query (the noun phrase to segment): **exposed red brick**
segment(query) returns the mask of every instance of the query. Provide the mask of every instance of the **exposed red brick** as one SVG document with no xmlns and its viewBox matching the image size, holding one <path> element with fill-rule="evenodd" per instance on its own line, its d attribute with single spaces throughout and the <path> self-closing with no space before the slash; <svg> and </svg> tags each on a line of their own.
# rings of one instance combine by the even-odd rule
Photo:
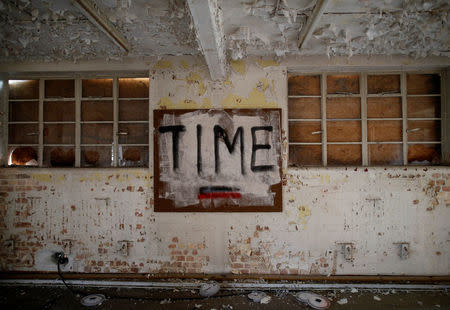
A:
<svg viewBox="0 0 450 310">
<path fill-rule="evenodd" d="M 443 186 L 442 189 L 444 191 L 448 191 L 446 192 L 450 191 L 450 186 Z"/>
<path fill-rule="evenodd" d="M 419 199 L 418 201 L 417 199 L 413 201 L 413 204 L 417 205 L 419 203 Z"/>
<path fill-rule="evenodd" d="M 186 261 L 194 261 L 194 257 L 192 256 L 186 256 Z"/>
<path fill-rule="evenodd" d="M 138 190 L 136 191 L 140 192 L 143 192 L 144 190 L 142 186 L 139 186 Z"/>
<path fill-rule="evenodd" d="M 134 186 L 127 186 L 127 191 L 134 192 Z"/>
<path fill-rule="evenodd" d="M 30 222 L 18 222 L 14 224 L 14 227 L 19 228 L 25 228 L 30 227 L 32 226 Z"/>
<path fill-rule="evenodd" d="M 141 229 L 142 228 L 142 224 L 136 224 L 136 229 Z"/>
<path fill-rule="evenodd" d="M 172 240 L 172 242 L 177 243 L 179 242 L 178 237 L 174 237 Z"/>
<path fill-rule="evenodd" d="M 171 249 L 176 248 L 176 245 L 174 244 L 170 244 L 168 247 Z"/>
<path fill-rule="evenodd" d="M 185 256 L 177 256 L 176 259 L 178 261 L 185 261 Z"/>
<path fill-rule="evenodd" d="M 441 176 L 441 174 L 439 173 L 436 173 L 432 174 L 432 177 L 435 178 L 440 178 Z"/>
<path fill-rule="evenodd" d="M 437 180 L 436 183 L 438 185 L 445 185 L 445 180 L 441 179 L 439 180 Z"/>
</svg>

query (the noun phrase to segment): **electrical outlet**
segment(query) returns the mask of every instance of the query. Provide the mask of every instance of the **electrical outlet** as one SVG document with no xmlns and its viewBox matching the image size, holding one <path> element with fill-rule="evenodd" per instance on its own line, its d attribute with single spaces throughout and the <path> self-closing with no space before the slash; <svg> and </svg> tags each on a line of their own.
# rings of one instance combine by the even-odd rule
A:
<svg viewBox="0 0 450 310">
<path fill-rule="evenodd" d="M 395 242 L 397 243 L 393 243 L 398 246 L 398 254 L 401 259 L 404 260 L 408 259 L 409 255 L 409 243 L 407 242 Z"/>
<path fill-rule="evenodd" d="M 351 261 L 353 260 L 354 244 L 349 242 L 344 242 L 346 243 L 338 243 L 338 245 L 340 245 L 343 256 L 346 261 Z"/>
<path fill-rule="evenodd" d="M 64 248 L 64 253 L 68 254 L 66 255 L 71 255 L 72 253 L 72 240 L 70 239 L 64 239 L 63 241 L 62 239 L 63 250 Z"/>
<path fill-rule="evenodd" d="M 125 256 L 125 257 L 129 255 L 129 245 L 130 241 L 124 240 L 120 240 L 122 241 L 118 241 L 119 245 L 119 251 L 121 255 Z"/>
<path fill-rule="evenodd" d="M 66 265 L 68 262 L 69 261 L 67 255 L 63 252 L 55 252 L 53 256 L 54 259 L 57 264 L 62 265 Z"/>
</svg>

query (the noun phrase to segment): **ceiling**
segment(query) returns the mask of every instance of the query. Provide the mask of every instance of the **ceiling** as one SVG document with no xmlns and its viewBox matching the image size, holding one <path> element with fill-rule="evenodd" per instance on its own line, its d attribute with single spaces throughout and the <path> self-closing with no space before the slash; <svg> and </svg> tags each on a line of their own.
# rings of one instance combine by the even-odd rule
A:
<svg viewBox="0 0 450 310">
<path fill-rule="evenodd" d="M 124 50 L 109 37 L 99 25 L 91 22 L 92 18 L 76 4 L 77 0 L 0 0 L 0 62 L 83 60 L 99 58 L 117 60 L 127 57 L 136 57 L 174 55 L 204 55 L 211 70 L 224 65 L 230 58 L 239 59 L 248 56 L 326 55 L 330 57 L 337 55 L 406 55 L 415 57 L 438 56 L 450 56 L 449 15 L 450 4 L 448 0 L 305 0 L 125 0 L 84 0 L 93 3 L 115 31 L 124 37 L 128 45 L 128 51 Z M 300 45 L 299 38 L 306 35 L 306 40 Z"/>
</svg>

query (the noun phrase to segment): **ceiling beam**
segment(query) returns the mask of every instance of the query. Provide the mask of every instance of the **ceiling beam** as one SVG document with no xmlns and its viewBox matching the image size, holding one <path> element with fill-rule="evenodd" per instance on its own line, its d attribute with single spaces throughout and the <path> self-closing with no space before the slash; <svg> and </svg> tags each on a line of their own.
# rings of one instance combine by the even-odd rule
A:
<svg viewBox="0 0 450 310">
<path fill-rule="evenodd" d="M 109 37 L 112 41 L 126 52 L 128 53 L 130 50 L 130 45 L 126 38 L 122 35 L 108 19 L 100 10 L 96 4 L 91 0 L 74 0 L 74 3 L 88 19 Z"/>
<path fill-rule="evenodd" d="M 223 28 L 222 13 L 217 0 L 188 0 L 188 4 L 192 17 L 200 46 L 209 69 L 210 75 L 212 80 L 220 80 L 225 79 L 226 73 L 225 38 Z"/>
<path fill-rule="evenodd" d="M 306 44 L 310 38 L 321 18 L 329 1 L 330 0 L 317 0 L 317 2 L 311 15 L 307 20 L 306 24 L 303 26 L 300 32 L 298 40 L 298 45 L 299 49 L 300 49 L 306 46 Z"/>
</svg>

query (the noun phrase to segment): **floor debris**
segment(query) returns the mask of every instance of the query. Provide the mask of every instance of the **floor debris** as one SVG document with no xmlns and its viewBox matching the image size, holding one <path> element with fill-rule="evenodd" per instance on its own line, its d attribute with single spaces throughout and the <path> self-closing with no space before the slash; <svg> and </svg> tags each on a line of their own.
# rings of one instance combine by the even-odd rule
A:
<svg viewBox="0 0 450 310">
<path fill-rule="evenodd" d="M 337 301 L 337 303 L 341 305 L 347 304 L 348 303 L 348 299 L 347 298 L 343 298 Z"/>
<path fill-rule="evenodd" d="M 354 288 L 352 288 L 351 291 L 351 293 L 358 293 L 358 289 Z"/>
<path fill-rule="evenodd" d="M 254 291 L 249 294 L 248 293 L 248 298 L 252 300 L 253 302 L 260 303 L 263 298 L 267 296 L 267 294 L 261 291 Z"/>
<path fill-rule="evenodd" d="M 327 309 L 329 308 L 331 304 L 329 300 L 325 297 L 311 292 L 305 291 L 301 292 L 300 292 L 295 295 L 296 298 L 299 302 L 304 303 L 315 309 Z"/>
<path fill-rule="evenodd" d="M 220 289 L 220 285 L 216 282 L 210 282 L 202 285 L 199 291 L 199 294 L 203 297 L 210 297 L 216 294 Z"/>
<path fill-rule="evenodd" d="M 102 304 L 102 303 L 105 299 L 105 295 L 99 294 L 92 294 L 86 296 L 81 299 L 81 304 L 84 306 L 89 307 L 98 306 Z"/>
<path fill-rule="evenodd" d="M 377 296 L 373 296 L 373 299 L 377 301 L 381 301 L 381 298 Z"/>
</svg>

